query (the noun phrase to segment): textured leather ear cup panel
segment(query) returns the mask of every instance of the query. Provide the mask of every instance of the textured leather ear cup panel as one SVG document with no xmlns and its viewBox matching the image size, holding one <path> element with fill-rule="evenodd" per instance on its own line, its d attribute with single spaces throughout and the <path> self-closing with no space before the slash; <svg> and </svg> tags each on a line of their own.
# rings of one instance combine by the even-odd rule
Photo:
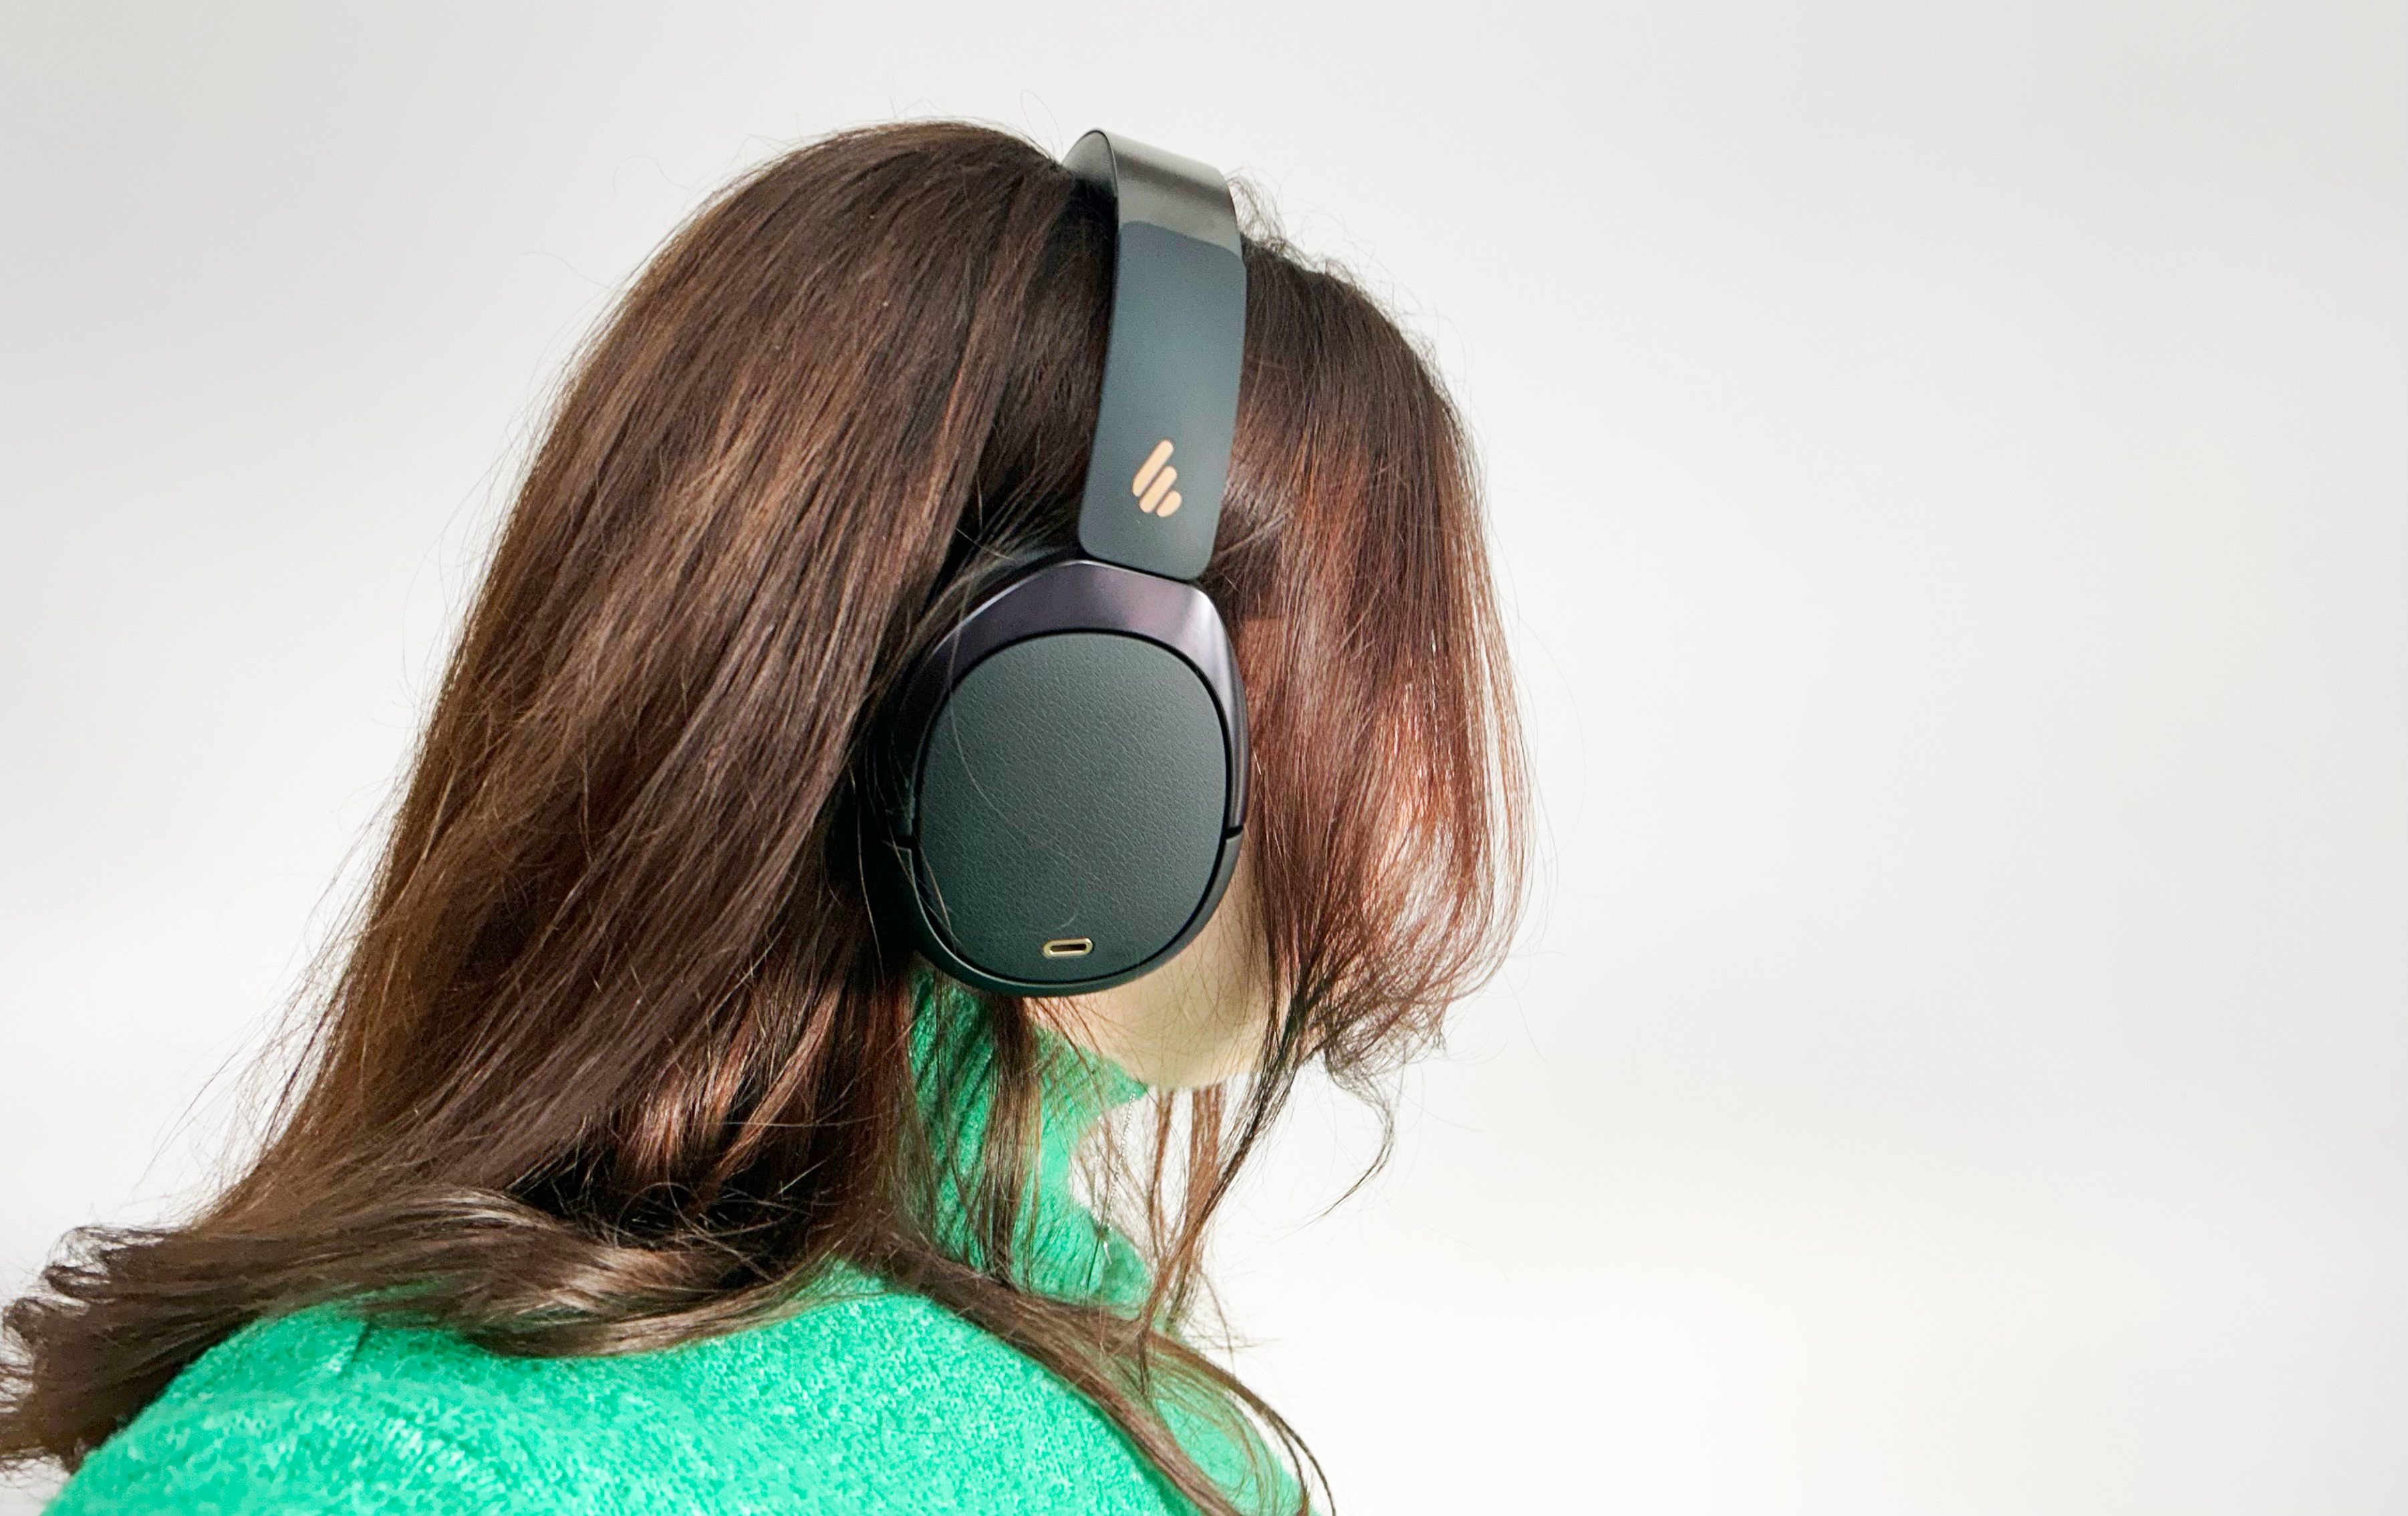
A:
<svg viewBox="0 0 2408 1516">
<path fill-rule="evenodd" d="M 1210 893 L 1222 848 L 1229 759 L 1221 714 L 1209 688 L 1187 662 L 1158 644 L 1110 633 L 1076 632 L 1042 636 L 1010 645 L 980 663 L 956 686 L 931 727 L 915 792 L 920 887 L 929 919 L 967 962 L 1002 979 L 1066 984 L 1124 971 L 1156 954 L 1176 938 Z M 1083 955 L 1048 958 L 1043 945 L 1083 937 L 1094 944 Z"/>
</svg>

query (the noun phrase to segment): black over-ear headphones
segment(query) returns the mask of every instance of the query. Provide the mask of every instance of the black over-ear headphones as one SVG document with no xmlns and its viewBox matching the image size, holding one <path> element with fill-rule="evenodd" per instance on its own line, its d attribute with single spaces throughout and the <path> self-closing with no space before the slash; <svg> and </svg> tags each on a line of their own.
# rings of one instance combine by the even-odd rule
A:
<svg viewBox="0 0 2408 1516">
<path fill-rule="evenodd" d="M 1114 203 L 1119 235 L 1102 393 L 1078 525 L 1078 549 L 1017 574 L 985 595 L 924 655 L 902 685 L 883 738 L 882 794 L 893 912 L 907 918 L 927 957 L 955 979 L 1002 993 L 1054 995 L 1105 989 L 1155 968 L 1198 932 L 1220 903 L 1240 851 L 1248 760 L 1244 700 L 1230 641 L 1216 608 L 1194 583 L 1211 558 L 1234 431 L 1245 322 L 1245 266 L 1230 192 L 1215 169 L 1124 138 L 1092 131 L 1076 142 L 1064 164 Z"/>
</svg>

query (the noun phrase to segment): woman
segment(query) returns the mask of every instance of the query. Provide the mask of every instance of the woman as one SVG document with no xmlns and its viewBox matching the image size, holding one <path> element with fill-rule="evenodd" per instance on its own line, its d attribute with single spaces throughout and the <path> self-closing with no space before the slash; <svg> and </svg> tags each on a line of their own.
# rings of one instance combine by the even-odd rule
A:
<svg viewBox="0 0 2408 1516">
<path fill-rule="evenodd" d="M 1296 1509 L 1309 1457 L 1278 1416 L 1182 1341 L 1206 1223 L 1306 1063 L 1358 1083 L 1434 1032 L 1442 1008 L 1496 963 L 1518 894 L 1518 752 L 1466 442 L 1429 367 L 1369 298 L 1263 235 L 1246 238 L 1242 380 L 1223 517 L 1204 587 L 1231 630 L 1253 736 L 1244 861 L 1211 924 L 1163 969 L 1100 994 L 1042 1000 L 978 992 L 936 974 L 873 910 L 859 804 L 882 709 L 985 569 L 1068 543 L 1101 383 L 1114 233 L 1108 206 L 1028 143 L 979 126 L 920 122 L 844 133 L 781 157 L 719 195 L 659 253 L 579 364 L 528 474 L 443 681 L 376 878 L 274 1135 L 251 1167 L 185 1225 L 79 1233 L 33 1294 L 13 1304 L 0 1459 L 78 1469 L 53 1510 L 534 1510 Z"/>
</svg>

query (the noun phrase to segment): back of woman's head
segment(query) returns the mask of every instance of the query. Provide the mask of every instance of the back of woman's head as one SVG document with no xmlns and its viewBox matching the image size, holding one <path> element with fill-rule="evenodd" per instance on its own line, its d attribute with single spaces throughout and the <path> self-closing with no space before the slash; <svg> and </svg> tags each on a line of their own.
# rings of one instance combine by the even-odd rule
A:
<svg viewBox="0 0 2408 1516">
<path fill-rule="evenodd" d="M 990 1246 L 967 1264 L 931 1239 L 910 1065 L 910 946 L 872 918 L 853 799 L 886 693 L 996 567 L 1069 542 L 1100 386 L 1113 237 L 1109 209 L 1029 143 L 969 124 L 917 123 L 851 131 L 789 152 L 721 193 L 661 250 L 580 360 L 538 451 L 443 680 L 379 870 L 276 1135 L 251 1169 L 185 1226 L 88 1232 L 7 1317 L 15 1344 L 0 1457 L 79 1460 L 203 1350 L 249 1320 L 337 1297 L 437 1322 L 504 1352 L 573 1353 L 638 1350 L 765 1320 L 831 1258 L 902 1280 L 1019 1342 L 1105 1407 L 1195 1499 L 1219 1504 L 1136 1387 L 1161 1362 L 1248 1396 L 1161 1333 L 1186 1301 L 1205 1218 L 1306 1063 L 1357 1080 L 1402 1053 L 1497 957 L 1518 885 L 1518 760 L 1470 464 L 1455 415 L 1422 357 L 1369 298 L 1257 229 L 1248 239 L 1246 352 L 1226 507 L 1207 579 L 1236 641 L 1254 735 L 1248 843 L 1279 1012 L 1267 1022 L 1259 1069 L 1237 1090 L 1198 1092 L 1138 1182 L 1154 1193 L 1156 1294 L 1138 1324 L 1014 1286 L 1009 1233 L 1035 1091 L 1025 1006 L 994 1003 L 1000 1084 L 982 1176 Z"/>
</svg>

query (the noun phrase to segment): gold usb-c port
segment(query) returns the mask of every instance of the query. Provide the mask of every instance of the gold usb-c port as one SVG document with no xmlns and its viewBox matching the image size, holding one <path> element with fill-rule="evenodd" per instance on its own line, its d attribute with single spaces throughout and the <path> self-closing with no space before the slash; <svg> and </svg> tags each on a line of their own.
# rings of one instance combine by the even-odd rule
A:
<svg viewBox="0 0 2408 1516">
<path fill-rule="evenodd" d="M 1043 957 L 1050 959 L 1085 956 L 1093 951 L 1094 944 L 1092 938 L 1082 937 L 1052 939 L 1043 944 L 1040 951 Z"/>
</svg>

